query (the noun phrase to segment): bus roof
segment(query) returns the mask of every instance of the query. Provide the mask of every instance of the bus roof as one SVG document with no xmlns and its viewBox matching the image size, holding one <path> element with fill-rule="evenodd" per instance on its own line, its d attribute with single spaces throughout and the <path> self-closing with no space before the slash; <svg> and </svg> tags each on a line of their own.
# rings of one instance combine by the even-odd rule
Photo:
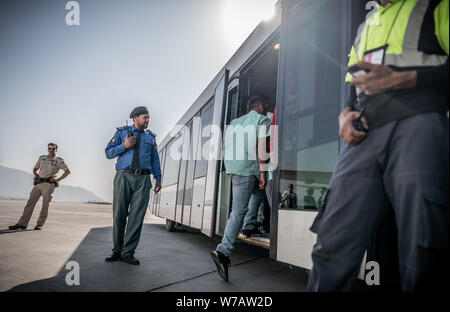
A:
<svg viewBox="0 0 450 312">
<path fill-rule="evenodd" d="M 278 1 L 275 6 L 276 11 L 274 17 L 268 21 L 262 21 L 249 36 L 215 77 L 188 110 L 178 122 L 177 124 L 181 124 L 184 125 L 196 115 L 201 109 L 214 95 L 215 89 L 226 68 L 230 71 L 230 77 L 236 74 L 239 70 L 246 62 L 264 43 L 279 27 L 281 23 L 281 1 Z M 172 138 L 169 132 L 159 145 L 159 151 L 169 143 Z"/>
</svg>

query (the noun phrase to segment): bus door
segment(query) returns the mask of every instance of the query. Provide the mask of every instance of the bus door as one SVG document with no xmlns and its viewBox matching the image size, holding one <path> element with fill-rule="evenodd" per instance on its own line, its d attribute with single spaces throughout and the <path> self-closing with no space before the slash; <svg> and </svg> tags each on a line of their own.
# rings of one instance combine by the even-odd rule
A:
<svg viewBox="0 0 450 312">
<path fill-rule="evenodd" d="M 220 167 L 218 201 L 218 208 L 216 212 L 216 234 L 223 235 L 229 216 L 231 204 L 231 176 L 226 174 L 224 163 L 222 158 Z M 225 125 L 228 126 L 232 120 L 236 119 L 238 115 L 239 84 L 239 76 L 230 81 L 227 89 L 225 119 Z"/>
<path fill-rule="evenodd" d="M 223 129 L 226 94 L 228 81 L 229 70 L 225 70 L 215 89 L 214 102 L 214 108 L 209 146 L 208 168 L 207 168 L 205 193 L 203 213 L 202 229 L 202 233 L 211 237 L 214 235 L 214 229 L 216 213 L 215 207 L 217 206 L 217 194 L 219 177 L 221 146 L 222 139 L 221 132 L 216 130 Z M 207 131 L 206 129 L 202 129 L 202 131 Z"/>
<path fill-rule="evenodd" d="M 347 29 L 346 1 L 306 0 L 283 1 L 283 20 L 282 25 L 277 115 L 277 120 L 279 138 L 278 145 L 279 158 L 278 167 L 274 173 L 273 198 L 272 207 L 278 207 L 272 211 L 271 247 L 271 256 L 279 261 L 308 269 L 312 267 L 311 253 L 316 240 L 315 235 L 309 230 L 324 202 L 331 177 L 338 159 L 339 145 L 339 126 L 337 121 L 340 110 L 340 101 L 344 98 L 346 65 L 350 43 L 342 40 L 344 36 L 348 38 Z M 287 201 L 289 195 L 293 200 Z"/>
<path fill-rule="evenodd" d="M 192 147 L 190 144 L 191 139 L 190 135 L 192 131 L 192 122 L 191 120 L 182 131 L 182 141 L 181 152 L 182 154 L 178 180 L 178 185 L 176 205 L 175 220 L 178 223 L 182 224 L 184 217 L 184 210 L 185 194 L 186 180 L 188 168 L 189 161 L 191 158 L 192 151 Z"/>
</svg>

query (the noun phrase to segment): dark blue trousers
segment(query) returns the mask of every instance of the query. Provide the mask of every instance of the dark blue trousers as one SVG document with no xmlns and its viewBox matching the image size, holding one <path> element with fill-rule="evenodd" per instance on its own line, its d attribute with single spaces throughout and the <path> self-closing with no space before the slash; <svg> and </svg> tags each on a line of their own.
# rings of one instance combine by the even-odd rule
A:
<svg viewBox="0 0 450 312">
<path fill-rule="evenodd" d="M 363 142 L 358 145 L 346 145 L 342 150 L 337 167 L 331 181 L 329 190 L 325 197 L 324 204 L 311 229 L 318 237 L 312 253 L 313 267 L 310 275 L 308 291 L 350 291 L 356 280 L 365 251 L 374 232 L 377 222 L 384 207 L 391 204 L 394 209 L 398 235 L 398 254 L 402 291 L 428 290 L 436 285 L 437 281 L 446 277 L 448 262 L 449 209 L 448 204 L 449 122 L 446 116 L 436 113 L 415 116 L 399 121 L 392 122 L 382 127 L 371 130 Z"/>
</svg>

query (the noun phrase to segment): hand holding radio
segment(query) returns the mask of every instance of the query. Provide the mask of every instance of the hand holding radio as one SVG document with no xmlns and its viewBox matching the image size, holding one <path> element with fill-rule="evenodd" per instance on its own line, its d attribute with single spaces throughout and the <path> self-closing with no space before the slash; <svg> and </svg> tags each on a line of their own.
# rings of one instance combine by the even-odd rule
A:
<svg viewBox="0 0 450 312">
<path fill-rule="evenodd" d="M 127 149 L 133 148 L 136 144 L 136 139 L 133 135 L 133 132 L 128 128 L 127 133 L 127 137 L 124 143 L 124 148 Z M 127 127 L 128 127 L 128 120 L 126 123 Z"/>
<path fill-rule="evenodd" d="M 124 148 L 127 149 L 133 148 L 136 144 L 136 138 L 132 136 L 130 136 L 128 135 L 124 143 Z"/>
<path fill-rule="evenodd" d="M 348 144 L 359 144 L 366 137 L 369 127 L 367 119 L 361 115 L 361 113 L 353 111 L 346 109 L 341 114 L 339 117 L 339 121 L 340 131 L 339 136 Z M 363 131 L 356 129 L 358 125 L 357 126 L 358 120 L 361 124 L 362 128 L 359 128 Z"/>
</svg>

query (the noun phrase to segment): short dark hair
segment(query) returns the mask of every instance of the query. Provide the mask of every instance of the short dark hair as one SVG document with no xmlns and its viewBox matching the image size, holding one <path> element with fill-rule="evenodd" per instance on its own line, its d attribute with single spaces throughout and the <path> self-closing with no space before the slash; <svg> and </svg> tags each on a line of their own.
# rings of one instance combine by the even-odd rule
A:
<svg viewBox="0 0 450 312">
<path fill-rule="evenodd" d="M 290 188 L 294 188 L 294 185 L 293 184 L 289 184 L 288 187 Z"/>
<path fill-rule="evenodd" d="M 54 143 L 49 143 L 48 146 L 55 146 L 56 148 L 57 149 L 58 149 L 58 145 Z"/>
<path fill-rule="evenodd" d="M 250 111 L 254 109 L 260 104 L 263 104 L 267 101 L 261 96 L 253 96 L 249 98 L 247 106 L 248 106 L 248 111 Z"/>
</svg>

